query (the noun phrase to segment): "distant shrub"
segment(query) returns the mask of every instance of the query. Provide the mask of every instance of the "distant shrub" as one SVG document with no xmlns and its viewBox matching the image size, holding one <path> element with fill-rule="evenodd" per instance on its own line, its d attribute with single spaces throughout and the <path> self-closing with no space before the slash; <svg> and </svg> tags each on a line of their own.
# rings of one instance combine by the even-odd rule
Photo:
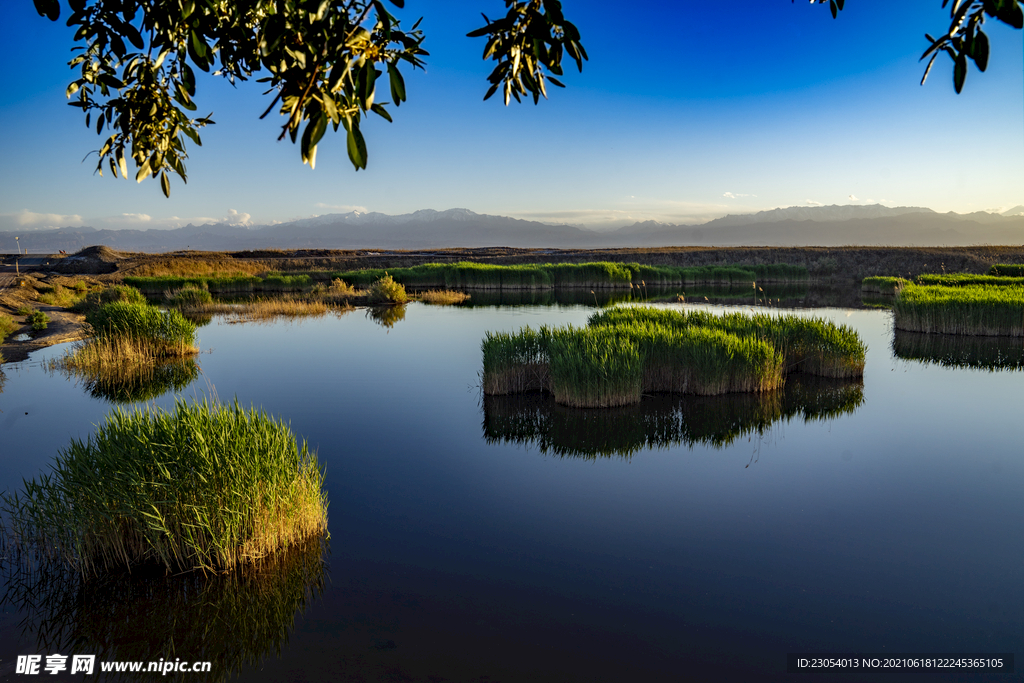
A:
<svg viewBox="0 0 1024 683">
<path fill-rule="evenodd" d="M 371 285 L 369 292 L 369 299 L 375 303 L 388 304 L 400 304 L 405 303 L 408 299 L 404 286 L 398 283 L 389 275 L 385 275 Z"/>
<path fill-rule="evenodd" d="M 168 293 L 168 303 L 181 308 L 188 308 L 197 307 L 212 303 L 213 299 L 209 291 L 205 288 L 191 287 L 187 287 L 174 291 Z"/>
<path fill-rule="evenodd" d="M 47 329 L 48 324 L 51 320 L 49 316 L 43 312 L 39 311 L 36 311 L 27 317 L 27 321 L 30 325 L 33 331 L 39 332 Z"/>
<path fill-rule="evenodd" d="M 8 316 L 0 314 L 0 343 L 1 343 L 16 330 L 18 326 L 13 319 Z"/>
</svg>

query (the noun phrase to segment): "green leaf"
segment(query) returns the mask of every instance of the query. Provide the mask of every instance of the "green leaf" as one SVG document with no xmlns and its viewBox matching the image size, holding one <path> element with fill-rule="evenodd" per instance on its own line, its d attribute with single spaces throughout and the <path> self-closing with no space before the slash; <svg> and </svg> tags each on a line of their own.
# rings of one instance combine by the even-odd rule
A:
<svg viewBox="0 0 1024 683">
<path fill-rule="evenodd" d="M 169 178 L 165 170 L 164 172 L 161 173 L 161 188 L 165 196 L 165 197 L 169 198 L 170 194 L 170 183 Z"/>
<path fill-rule="evenodd" d="M 387 67 L 389 75 L 391 94 L 397 108 L 401 102 L 406 100 L 406 93 L 404 80 L 400 72 L 394 65 L 389 63 Z"/>
<path fill-rule="evenodd" d="M 356 124 L 354 123 L 348 128 L 347 143 L 348 155 L 356 170 L 365 169 L 367 161 L 367 153 L 365 141 Z"/>
<path fill-rule="evenodd" d="M 967 58 L 964 53 L 960 53 L 955 60 L 954 72 L 953 77 L 955 90 L 957 94 L 961 93 L 966 76 L 967 68 Z"/>
<path fill-rule="evenodd" d="M 136 49 L 142 50 L 145 46 L 145 44 L 139 31 L 133 26 L 130 24 L 126 23 L 123 24 L 124 34 Z"/>
<path fill-rule="evenodd" d="M 973 58 L 978 69 L 983 72 L 986 71 L 989 54 L 989 42 L 987 36 L 979 30 L 974 39 L 974 53 Z"/>
<path fill-rule="evenodd" d="M 139 168 L 136 178 L 137 182 L 140 183 L 146 178 L 150 171 L 150 163 L 148 157 L 142 164 Z"/>
<path fill-rule="evenodd" d="M 835 0 L 830 0 L 830 7 L 831 13 L 834 20 L 837 16 L 838 10 Z"/>
<path fill-rule="evenodd" d="M 392 118 L 382 105 L 376 103 L 372 105 L 371 110 L 389 122 L 393 122 Z"/>
<path fill-rule="evenodd" d="M 38 14 L 41 16 L 45 16 L 52 21 L 56 21 L 59 17 L 60 12 L 60 8 L 58 0 L 34 0 L 34 4 Z"/>
</svg>

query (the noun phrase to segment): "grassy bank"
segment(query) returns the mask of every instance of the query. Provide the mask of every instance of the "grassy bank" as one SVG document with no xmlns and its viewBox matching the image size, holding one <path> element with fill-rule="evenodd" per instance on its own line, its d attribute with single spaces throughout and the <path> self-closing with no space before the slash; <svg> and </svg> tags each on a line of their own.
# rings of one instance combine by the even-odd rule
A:
<svg viewBox="0 0 1024 683">
<path fill-rule="evenodd" d="M 150 563 L 160 564 L 166 569 L 227 569 L 256 559 L 325 531 L 327 502 L 323 489 L 323 474 L 304 444 L 298 445 L 288 426 L 254 409 L 246 410 L 237 405 L 179 403 L 171 413 L 160 410 L 114 411 L 87 441 L 74 441 L 58 454 L 52 473 L 25 483 L 23 493 L 2 495 L 3 511 L 11 522 L 11 537 L 24 551 L 54 557 L 83 574 Z"/>
<path fill-rule="evenodd" d="M 1011 336 L 1018 337 L 1024 335 L 1024 286 L 1010 287 L 974 285 L 956 287 L 913 285 L 902 288 L 893 305 L 895 327 L 900 330 L 917 332 L 967 335 L 996 336 Z"/>
<path fill-rule="evenodd" d="M 593 262 L 587 263 L 501 265 L 460 262 L 452 264 L 426 264 L 404 268 L 368 269 L 339 272 L 310 273 L 317 279 L 337 277 L 358 286 L 366 286 L 386 275 L 409 287 L 428 288 L 512 290 L 537 290 L 565 288 L 618 288 L 712 284 L 724 285 L 755 282 L 806 282 L 810 277 L 805 267 L 780 264 L 770 264 L 751 266 L 711 266 L 693 267 L 649 266 L 636 263 Z"/>
<path fill-rule="evenodd" d="M 921 274 L 914 279 L 915 284 L 924 285 L 937 285 L 951 287 L 958 287 L 978 285 L 1013 287 L 1019 287 L 1024 286 L 1024 277 L 1016 277 L 989 275 L 963 274 Z"/>
</svg>

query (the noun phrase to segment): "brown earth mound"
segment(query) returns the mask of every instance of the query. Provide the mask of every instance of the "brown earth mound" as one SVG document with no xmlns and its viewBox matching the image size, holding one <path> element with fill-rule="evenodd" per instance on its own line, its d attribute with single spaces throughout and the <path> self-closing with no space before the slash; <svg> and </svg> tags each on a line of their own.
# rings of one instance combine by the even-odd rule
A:
<svg viewBox="0 0 1024 683">
<path fill-rule="evenodd" d="M 118 270 L 119 263 L 129 258 L 129 254 L 117 251 L 106 246 L 92 246 L 83 249 L 70 256 L 59 261 L 52 266 L 53 271 L 65 274 L 99 274 L 112 273 Z"/>
</svg>

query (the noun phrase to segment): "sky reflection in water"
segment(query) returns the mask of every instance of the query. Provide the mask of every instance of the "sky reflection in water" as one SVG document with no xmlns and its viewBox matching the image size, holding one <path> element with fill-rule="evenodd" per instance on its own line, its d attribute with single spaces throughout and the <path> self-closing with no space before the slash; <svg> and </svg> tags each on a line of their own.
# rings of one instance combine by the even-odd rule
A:
<svg viewBox="0 0 1024 683">
<path fill-rule="evenodd" d="M 664 438 L 625 438 L 624 457 L 562 457 L 575 447 L 565 425 L 580 417 L 527 398 L 525 439 L 496 429 L 494 403 L 479 396 L 480 342 L 485 331 L 514 331 L 526 324 L 583 325 L 593 309 L 582 306 L 443 308 L 412 304 L 392 327 L 382 327 L 364 313 L 271 325 L 211 324 L 201 329 L 201 375 L 181 395 L 213 392 L 290 420 L 293 430 L 317 449 L 327 469 L 331 546 L 325 590 L 296 618 L 287 646 L 242 673 L 239 680 L 320 679 L 340 674 L 371 679 L 399 673 L 411 677 L 577 680 L 727 678 L 718 665 L 747 680 L 783 680 L 788 651 L 939 652 L 1024 652 L 1024 465 L 1019 426 L 1021 373 L 952 367 L 893 357 L 891 317 L 887 310 L 806 310 L 856 327 L 869 346 L 863 389 L 826 419 L 808 419 L 795 402 L 726 401 L 734 428 L 679 428 L 703 401 L 652 398 Z M 69 378 L 45 373 L 37 361 L 61 350 L 54 348 L 7 372 L 0 403 L 0 484 L 12 488 L 47 468 L 58 448 L 87 435 L 112 405 Z M 39 644 L 16 628 L 19 616 L 8 608 L 0 628 L 0 661 L 36 651 Z M 587 436 L 607 444 L 616 433 L 598 418 Z M 506 405 L 503 414 L 523 423 L 524 408 Z M 959 673 L 926 680 L 974 680 Z"/>
</svg>

